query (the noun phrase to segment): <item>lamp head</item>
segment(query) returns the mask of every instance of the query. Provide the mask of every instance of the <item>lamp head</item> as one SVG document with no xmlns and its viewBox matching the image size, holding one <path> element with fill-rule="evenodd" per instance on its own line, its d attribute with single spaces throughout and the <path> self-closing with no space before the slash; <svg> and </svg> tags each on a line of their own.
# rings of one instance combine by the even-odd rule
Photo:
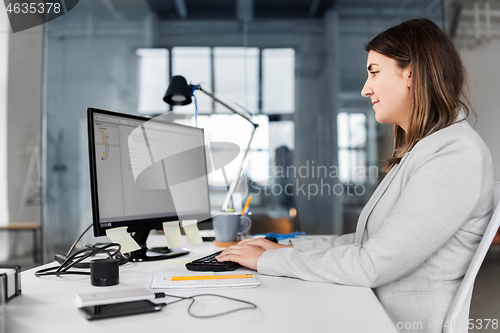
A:
<svg viewBox="0 0 500 333">
<path fill-rule="evenodd" d="M 167 103 L 171 105 L 186 105 L 191 103 L 193 99 L 191 99 L 193 87 L 192 85 L 188 85 L 186 79 L 182 76 L 174 76 L 171 81 L 165 94 L 163 100 Z"/>
</svg>

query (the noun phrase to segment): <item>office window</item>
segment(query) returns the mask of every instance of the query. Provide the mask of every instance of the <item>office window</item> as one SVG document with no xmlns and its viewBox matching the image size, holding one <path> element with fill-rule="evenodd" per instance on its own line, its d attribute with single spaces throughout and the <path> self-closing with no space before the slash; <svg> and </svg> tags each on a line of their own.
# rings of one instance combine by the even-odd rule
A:
<svg viewBox="0 0 500 333">
<path fill-rule="evenodd" d="M 207 47 L 174 47 L 172 50 L 172 76 L 181 75 L 185 77 L 189 84 L 200 84 L 208 90 L 211 91 L 212 82 L 211 61 L 211 49 Z M 196 94 L 199 112 L 208 112 L 212 110 L 212 100 L 201 92 Z M 195 108 L 194 100 L 190 105 L 179 107 L 178 113 L 194 114 Z"/>
<path fill-rule="evenodd" d="M 162 100 L 169 82 L 169 51 L 166 49 L 139 49 L 135 52 L 139 58 L 139 99 L 138 112 L 143 114 L 152 113 L 164 112 L 168 111 L 168 105 Z"/>
<path fill-rule="evenodd" d="M 264 49 L 262 53 L 262 111 L 265 113 L 293 113 L 295 108 L 295 51 L 292 49 Z"/>
<path fill-rule="evenodd" d="M 251 112 L 258 112 L 259 88 L 259 48 L 229 47 L 217 47 L 213 49 L 214 55 L 214 75 L 215 91 L 217 96 L 226 100 L 235 102 Z M 215 112 L 229 112 L 226 108 L 216 102 L 215 107 Z"/>
<path fill-rule="evenodd" d="M 238 115 L 228 114 L 212 114 L 198 116 L 198 127 L 205 129 L 205 142 L 229 142 L 237 144 L 240 148 L 240 152 L 237 158 L 226 166 L 225 171 L 230 184 L 236 175 L 238 169 L 249 141 L 252 129 L 252 125 Z M 267 185 L 269 182 L 269 129 L 270 125 L 267 116 L 261 115 L 251 117 L 252 121 L 259 124 L 258 128 L 253 139 L 245 164 L 245 169 L 249 178 L 253 181 L 260 185 Z M 220 169 L 208 175 L 209 182 L 211 186 L 218 186 L 225 187 L 226 185 L 223 174 Z M 194 126 L 194 116 L 188 121 L 177 121 L 186 125 Z"/>
<path fill-rule="evenodd" d="M 216 94 L 220 99 L 229 104 L 243 107 L 253 113 L 282 114 L 293 113 L 295 108 L 295 51 L 291 49 L 266 49 L 235 47 L 173 47 L 170 53 L 168 49 L 138 49 L 140 86 L 139 91 L 139 113 L 159 113 L 168 111 L 169 107 L 164 103 L 162 99 L 168 85 L 170 76 L 183 75 L 190 84 L 200 84 L 207 90 Z M 200 113 L 228 112 L 223 106 L 213 102 L 210 98 L 202 93 L 196 93 L 198 101 L 198 109 Z M 181 107 L 174 107 L 177 113 L 187 114 L 194 113 L 194 102 L 190 105 Z M 173 70 L 169 76 L 169 68 Z"/>
<path fill-rule="evenodd" d="M 271 122 L 269 124 L 269 150 L 271 154 L 270 161 L 271 165 L 275 165 L 275 153 L 277 148 L 284 146 L 288 147 L 292 152 L 294 149 L 295 125 L 294 121 L 284 120 L 285 121 Z"/>
<path fill-rule="evenodd" d="M 366 143 L 367 139 L 366 124 L 366 115 L 362 113 L 350 113 L 340 112 L 337 117 L 338 126 L 339 168 L 339 177 L 341 182 L 345 182 L 362 183 L 366 182 L 367 176 L 367 160 Z"/>
<path fill-rule="evenodd" d="M 170 52 L 166 49 L 140 49 L 137 53 L 141 62 L 140 71 L 140 80 L 139 113 L 160 113 L 168 111 L 169 107 L 162 99 L 167 88 L 170 76 L 183 75 L 190 84 L 199 84 L 205 89 L 223 101 L 239 110 L 246 109 L 254 114 L 265 113 L 266 116 L 258 117 L 260 126 L 256 134 L 248 157 L 246 169 L 250 178 L 259 185 L 269 185 L 269 167 L 274 164 L 275 149 L 283 145 L 293 150 L 294 125 L 292 120 L 280 120 L 269 123 L 268 115 L 293 113 L 295 108 L 294 94 L 295 88 L 295 51 L 289 48 L 277 49 L 266 49 L 235 47 L 173 47 Z M 201 92 L 195 92 L 199 110 L 198 126 L 206 129 L 211 136 L 206 140 L 235 142 L 244 150 L 247 144 L 251 128 L 249 124 L 238 116 L 228 115 L 230 111 Z M 177 114 L 193 115 L 196 106 L 192 104 L 173 108 Z M 211 185 L 226 186 L 221 172 L 209 176 Z M 226 168 L 227 175 L 232 179 L 242 155 Z M 194 118 L 179 122 L 195 126 Z M 207 118 L 202 115 L 220 113 L 220 117 L 211 116 Z M 169 67 L 172 71 L 169 77 Z"/>
</svg>

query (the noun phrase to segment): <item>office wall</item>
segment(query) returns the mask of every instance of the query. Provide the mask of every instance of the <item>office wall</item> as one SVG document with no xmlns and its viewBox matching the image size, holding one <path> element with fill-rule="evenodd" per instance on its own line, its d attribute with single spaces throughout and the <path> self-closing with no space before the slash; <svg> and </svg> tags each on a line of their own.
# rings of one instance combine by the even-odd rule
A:
<svg viewBox="0 0 500 333">
<path fill-rule="evenodd" d="M 37 170 L 32 168 L 33 184 L 24 198 L 23 191 L 27 177 L 28 167 L 33 149 L 40 149 L 36 139 L 40 133 L 41 91 L 42 49 L 43 27 L 39 26 L 28 30 L 12 34 L 5 11 L 2 11 L 2 35 L 1 58 L 0 63 L 5 67 L 2 71 L 2 85 L 1 89 L 2 117 L 0 121 L 2 128 L 2 144 L 5 148 L 1 155 L 2 172 L 5 176 L 0 175 L 2 182 L 1 192 L 6 193 L 8 199 L 1 200 L 1 215 L 0 220 L 11 223 L 22 222 L 40 222 L 40 206 L 35 202 L 34 206 L 26 204 L 27 195 L 31 195 L 33 199 L 39 199 L 39 191 L 36 185 L 37 177 Z M 4 248 L 0 251 L 4 257 L 19 256 L 31 251 L 32 237 L 29 233 L 12 232 L 8 234 L 3 233 L 1 237 L 10 237 L 1 243 Z"/>
<path fill-rule="evenodd" d="M 470 49 L 464 48 L 460 49 L 469 77 L 469 86 L 471 103 L 479 118 L 474 126 L 473 122 L 474 118 L 472 116 L 472 124 L 488 146 L 492 155 L 495 177 L 495 181 L 500 181 L 500 106 L 497 98 L 500 86 L 500 68 L 498 65 L 498 59 L 500 56 L 500 40 L 496 39 L 489 43 L 482 44 Z"/>
<path fill-rule="evenodd" d="M 35 161 L 37 150 L 39 153 L 39 144 L 41 109 L 42 55 L 43 26 L 38 26 L 28 30 L 9 35 L 9 44 L 8 112 L 7 132 L 8 138 L 8 181 L 9 213 L 10 223 L 23 222 L 41 222 L 39 202 L 40 196 L 38 185 L 39 176 Z M 9 257 L 18 257 L 30 252 L 33 245 L 31 232 L 17 232 L 10 235 L 10 245 Z M 30 159 L 32 164 L 30 169 Z"/>
<path fill-rule="evenodd" d="M 25 31 L 11 34 L 9 41 L 9 68 L 8 91 L 8 166 L 9 184 L 8 188 L 10 220 L 12 223 L 19 222 L 40 222 L 40 206 L 27 204 L 26 201 L 27 197 L 22 198 L 25 182 L 32 180 L 31 187 L 25 196 L 31 195 L 38 196 L 36 181 L 38 176 L 35 169 L 28 170 L 29 164 L 33 150 L 39 150 L 39 143 L 41 111 L 42 54 L 43 26 L 38 26 Z M 32 172 L 27 177 L 28 171 Z"/>
<path fill-rule="evenodd" d="M 8 222 L 8 207 L 7 184 L 7 90 L 8 68 L 8 52 L 9 28 L 7 15 L 5 11 L 0 11 L 0 225 L 6 225 Z M 9 241 L 7 233 L 0 233 L 0 261 L 5 260 L 9 254 L 7 253 Z"/>
<path fill-rule="evenodd" d="M 315 38 L 308 38 L 307 43 L 297 53 L 296 59 L 297 73 L 297 93 L 296 111 L 294 115 L 296 135 L 294 157 L 294 165 L 299 168 L 314 165 L 318 167 L 338 166 L 337 141 L 337 115 L 339 103 L 340 86 L 339 23 L 338 12 L 331 10 L 325 13 L 323 20 L 323 34 Z M 325 194 L 309 196 L 302 195 L 296 195 L 297 209 L 300 220 L 301 231 L 308 233 L 324 234 L 343 233 L 342 208 L 342 196 L 333 195 L 325 190 Z M 325 189 L 332 188 L 338 183 L 338 178 L 320 178 L 311 176 L 311 170 L 315 167 L 307 167 L 308 177 L 298 177 L 298 185 L 308 189 L 309 186 L 317 186 L 319 193 L 323 193 L 322 187 L 326 182 Z M 316 192 L 313 187 L 312 193 Z"/>
</svg>

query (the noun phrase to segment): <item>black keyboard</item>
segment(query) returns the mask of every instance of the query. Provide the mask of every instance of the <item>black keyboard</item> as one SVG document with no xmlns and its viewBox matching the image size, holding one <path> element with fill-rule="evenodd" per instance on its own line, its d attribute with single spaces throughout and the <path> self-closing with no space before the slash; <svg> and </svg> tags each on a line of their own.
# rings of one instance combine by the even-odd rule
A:
<svg viewBox="0 0 500 333">
<path fill-rule="evenodd" d="M 219 255 L 223 251 L 220 251 L 198 259 L 186 264 L 186 269 L 193 271 L 212 271 L 216 272 L 225 271 L 231 271 L 237 268 L 241 267 L 241 265 L 237 263 L 233 262 L 219 262 L 214 258 Z"/>
</svg>

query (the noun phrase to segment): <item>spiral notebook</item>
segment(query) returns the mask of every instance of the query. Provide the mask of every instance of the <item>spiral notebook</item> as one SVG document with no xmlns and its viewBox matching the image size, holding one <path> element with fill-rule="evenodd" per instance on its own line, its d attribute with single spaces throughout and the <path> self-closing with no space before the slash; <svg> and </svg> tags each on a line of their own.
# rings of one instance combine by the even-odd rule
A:
<svg viewBox="0 0 500 333">
<path fill-rule="evenodd" d="M 173 274 L 168 271 L 155 271 L 150 288 L 151 291 L 155 292 L 171 290 L 196 290 L 219 289 L 253 288 L 258 287 L 259 283 L 253 274 L 253 272 L 248 271 L 226 272 L 205 272 L 198 274 L 180 275 L 182 274 Z M 172 281 L 172 277 L 181 277 L 193 277 L 193 280 L 188 280 Z M 248 277 L 242 278 L 227 278 L 235 275 L 245 275 Z M 209 279 L 203 279 L 202 276 L 209 276 Z M 220 279 L 212 277 L 221 276 Z"/>
</svg>

